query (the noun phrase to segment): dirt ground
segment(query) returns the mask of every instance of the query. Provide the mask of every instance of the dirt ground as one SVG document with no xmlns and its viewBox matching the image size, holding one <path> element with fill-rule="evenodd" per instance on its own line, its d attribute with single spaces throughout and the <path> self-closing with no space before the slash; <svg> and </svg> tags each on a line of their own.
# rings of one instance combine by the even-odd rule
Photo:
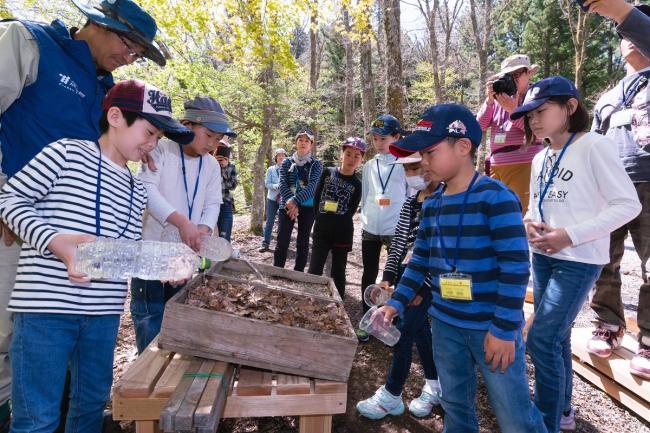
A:
<svg viewBox="0 0 650 433">
<path fill-rule="evenodd" d="M 333 433 L 398 433 L 441 432 L 443 411 L 438 407 L 430 415 L 422 420 L 408 414 L 408 410 L 402 416 L 373 421 L 360 417 L 355 407 L 357 402 L 370 396 L 384 383 L 391 358 L 391 349 L 372 338 L 369 343 L 359 345 L 349 380 L 347 410 L 345 414 L 333 417 Z M 573 405 L 576 411 L 577 433 L 615 433 L 650 433 L 650 424 L 634 415 L 598 389 L 574 375 Z M 353 325 L 357 323 L 361 315 L 361 296 L 360 283 L 362 271 L 360 236 L 360 223 L 356 220 L 355 244 L 348 261 L 345 305 Z M 219 428 L 218 433 L 264 432 L 269 433 L 298 433 L 297 419 L 292 417 L 278 418 L 267 418 L 224 420 Z M 636 318 L 638 292 L 641 281 L 639 259 L 629 245 L 622 265 L 623 283 L 623 297 L 627 316 Z M 251 260 L 272 264 L 272 252 L 258 253 L 261 239 L 247 233 L 248 215 L 236 215 L 232 244 Z M 127 304 L 126 313 L 123 317 L 115 358 L 114 375 L 116 381 L 136 358 L 133 328 Z M 479 386 L 477 398 L 477 412 L 482 433 L 499 431 L 484 388 Z M 403 395 L 405 405 L 419 395 L 423 382 L 423 375 L 415 349 L 414 360 Z M 586 304 L 576 322 L 576 326 L 589 326 L 593 314 Z M 134 432 L 133 423 L 120 423 L 120 429 L 125 432 Z M 529 361 L 528 367 L 529 379 L 532 393 L 533 368 Z M 294 251 L 290 250 L 287 267 L 293 266 Z"/>
</svg>

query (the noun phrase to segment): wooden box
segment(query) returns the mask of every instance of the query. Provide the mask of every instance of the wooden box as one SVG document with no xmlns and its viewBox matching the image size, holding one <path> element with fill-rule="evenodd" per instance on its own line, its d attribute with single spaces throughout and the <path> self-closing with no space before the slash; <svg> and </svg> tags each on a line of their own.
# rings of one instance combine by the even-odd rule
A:
<svg viewBox="0 0 650 433">
<path fill-rule="evenodd" d="M 197 307 L 185 303 L 189 291 L 203 284 L 204 280 L 218 279 L 249 284 L 262 291 L 279 291 L 293 297 L 303 297 L 308 296 L 318 303 L 336 303 L 342 307 L 341 300 L 328 296 L 306 295 L 298 290 L 270 287 L 259 283 L 212 274 L 197 276 L 181 291 L 167 302 L 158 342 L 161 348 L 181 353 L 280 372 L 341 382 L 347 382 L 357 345 L 357 339 L 348 317 L 342 309 L 347 329 L 344 336 L 275 323 Z"/>
</svg>

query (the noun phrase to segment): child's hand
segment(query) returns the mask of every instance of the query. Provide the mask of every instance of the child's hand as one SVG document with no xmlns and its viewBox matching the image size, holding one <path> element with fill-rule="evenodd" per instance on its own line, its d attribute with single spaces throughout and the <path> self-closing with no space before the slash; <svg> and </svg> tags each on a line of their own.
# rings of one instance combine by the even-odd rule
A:
<svg viewBox="0 0 650 433">
<path fill-rule="evenodd" d="M 77 246 L 82 243 L 91 242 L 95 241 L 95 236 L 90 235 L 68 234 L 62 233 L 55 236 L 48 244 L 47 248 L 66 265 L 70 281 L 80 283 L 89 282 L 90 278 L 85 274 L 76 271 L 75 264 L 75 255 Z"/>
<path fill-rule="evenodd" d="M 391 285 L 389 281 L 381 281 L 378 285 L 383 289 L 391 293 L 395 290 L 394 289 Z"/>
<path fill-rule="evenodd" d="M 4 222 L 5 221 L 0 221 L 0 239 L 3 239 L 4 241 L 5 246 L 9 247 L 13 244 L 17 237 L 13 232 Z"/>
<path fill-rule="evenodd" d="M 187 245 L 195 251 L 199 251 L 200 247 L 200 239 L 203 234 L 199 229 L 198 226 L 188 221 L 187 223 L 180 226 L 179 229 L 181 240 Z"/>
<path fill-rule="evenodd" d="M 565 248 L 572 246 L 572 241 L 564 228 L 554 228 L 542 222 L 541 227 L 543 231 L 543 235 L 530 242 L 534 247 L 547 253 L 548 254 L 554 254 Z"/>
<path fill-rule="evenodd" d="M 539 238 L 543 235 L 542 230 L 542 223 L 538 223 L 533 221 L 526 221 L 525 224 L 525 228 L 528 239 L 531 243 Z"/>
<path fill-rule="evenodd" d="M 393 307 L 389 305 L 383 305 L 374 313 L 377 314 L 383 313 L 384 317 L 384 322 L 387 324 L 392 324 L 394 317 L 398 314 L 397 310 Z"/>
<path fill-rule="evenodd" d="M 197 226 L 202 235 L 212 235 L 213 230 L 208 226 L 203 224 L 200 224 Z"/>
<path fill-rule="evenodd" d="M 150 157 L 148 153 L 144 153 L 141 158 L 141 162 L 146 165 L 149 170 L 153 172 L 157 172 L 157 167 L 153 158 Z"/>
<path fill-rule="evenodd" d="M 491 371 L 495 372 L 500 365 L 500 372 L 504 373 L 515 358 L 515 345 L 514 341 L 501 340 L 493 335 L 488 331 L 484 340 L 485 364 L 491 364 Z"/>
<path fill-rule="evenodd" d="M 290 200 L 286 202 L 285 208 L 288 216 L 290 219 L 294 220 L 298 217 L 299 210 L 297 205 L 293 199 L 290 199 Z"/>
</svg>

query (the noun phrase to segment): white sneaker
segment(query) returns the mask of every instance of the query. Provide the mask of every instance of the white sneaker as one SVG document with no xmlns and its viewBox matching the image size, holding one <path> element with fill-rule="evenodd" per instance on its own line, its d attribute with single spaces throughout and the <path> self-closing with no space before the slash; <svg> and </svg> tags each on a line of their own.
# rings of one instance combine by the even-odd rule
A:
<svg viewBox="0 0 650 433">
<path fill-rule="evenodd" d="M 409 405 L 409 412 L 415 416 L 421 418 L 427 416 L 432 412 L 433 406 L 439 405 L 440 401 L 439 397 L 436 392 L 433 394 L 423 390 L 418 398 L 412 400 Z"/>
<path fill-rule="evenodd" d="M 563 431 L 575 431 L 576 427 L 575 414 L 573 408 L 571 408 L 569 414 L 565 416 L 566 415 L 562 414 L 560 424 L 560 430 Z"/>
<path fill-rule="evenodd" d="M 375 420 L 381 419 L 388 415 L 392 415 L 394 416 L 403 414 L 405 408 L 401 396 L 398 397 L 394 396 L 387 391 L 383 385 L 375 393 L 373 396 L 365 400 L 358 402 L 356 407 L 360 414 L 367 418 Z"/>
</svg>

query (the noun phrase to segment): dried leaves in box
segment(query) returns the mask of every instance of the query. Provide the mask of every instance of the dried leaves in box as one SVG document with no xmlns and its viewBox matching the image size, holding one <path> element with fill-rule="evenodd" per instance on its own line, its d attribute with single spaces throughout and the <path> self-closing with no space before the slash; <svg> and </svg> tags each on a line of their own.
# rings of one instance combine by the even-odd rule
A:
<svg viewBox="0 0 650 433">
<path fill-rule="evenodd" d="M 328 303 L 305 296 L 298 296 L 249 284 L 233 282 L 218 278 L 214 278 L 188 292 L 186 303 L 197 307 L 234 314 L 239 316 L 257 319 L 275 323 L 338 335 L 350 336 L 342 305 L 333 302 Z"/>
</svg>

